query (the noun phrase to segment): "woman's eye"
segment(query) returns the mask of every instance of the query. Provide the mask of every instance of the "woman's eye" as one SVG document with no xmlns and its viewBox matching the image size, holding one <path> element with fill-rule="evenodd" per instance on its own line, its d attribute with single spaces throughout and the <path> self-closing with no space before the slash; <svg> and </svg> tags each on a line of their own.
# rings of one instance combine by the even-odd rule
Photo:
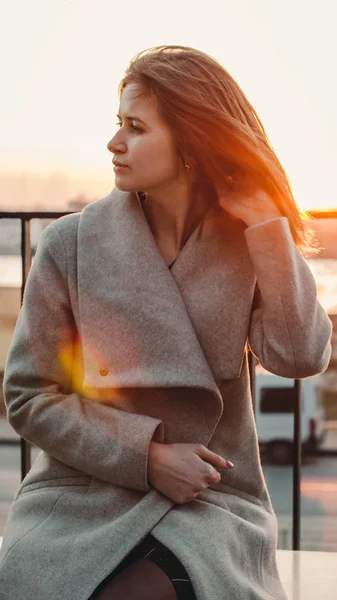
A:
<svg viewBox="0 0 337 600">
<path fill-rule="evenodd" d="M 142 132 L 142 129 L 139 127 L 133 124 L 131 125 L 134 132 L 138 133 Z"/>
<path fill-rule="evenodd" d="M 132 123 L 131 122 L 130 126 L 132 130 L 136 133 L 141 133 L 142 131 L 142 129 L 134 124 Z M 117 122 L 116 124 L 119 128 L 120 126 L 121 128 L 122 124 L 121 122 Z"/>
</svg>

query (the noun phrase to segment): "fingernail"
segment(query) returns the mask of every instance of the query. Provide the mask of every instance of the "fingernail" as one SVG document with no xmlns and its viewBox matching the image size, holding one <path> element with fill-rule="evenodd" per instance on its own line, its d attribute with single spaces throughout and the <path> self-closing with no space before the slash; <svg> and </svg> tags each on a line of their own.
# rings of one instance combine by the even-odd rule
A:
<svg viewBox="0 0 337 600">
<path fill-rule="evenodd" d="M 227 460 L 226 461 L 226 468 L 230 468 L 234 467 L 234 465 L 231 461 Z"/>
</svg>

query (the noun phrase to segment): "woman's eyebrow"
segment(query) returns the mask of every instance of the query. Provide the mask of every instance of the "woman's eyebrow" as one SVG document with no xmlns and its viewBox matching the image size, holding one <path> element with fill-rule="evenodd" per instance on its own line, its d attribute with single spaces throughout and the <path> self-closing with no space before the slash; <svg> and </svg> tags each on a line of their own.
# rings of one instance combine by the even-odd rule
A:
<svg viewBox="0 0 337 600">
<path fill-rule="evenodd" d="M 136 120 L 144 124 L 145 125 L 144 121 L 142 121 L 139 117 L 135 116 L 126 116 L 125 119 L 129 121 Z M 118 114 L 115 116 L 120 119 L 121 119 L 121 116 Z"/>
</svg>

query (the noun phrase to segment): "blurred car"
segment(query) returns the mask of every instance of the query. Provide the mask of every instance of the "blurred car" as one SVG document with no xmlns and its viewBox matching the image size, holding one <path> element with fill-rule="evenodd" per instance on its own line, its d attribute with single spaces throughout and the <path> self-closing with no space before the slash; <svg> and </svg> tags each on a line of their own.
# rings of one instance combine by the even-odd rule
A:
<svg viewBox="0 0 337 600">
<path fill-rule="evenodd" d="M 258 366 L 255 378 L 255 417 L 260 449 L 266 452 L 269 462 L 276 464 L 288 464 L 293 461 L 294 412 L 296 393 L 294 386 L 294 380 L 274 375 Z M 315 376 L 302 380 L 301 385 L 302 410 L 301 417 L 301 430 L 302 454 L 312 454 L 316 452 L 324 441 L 325 431 L 324 425 L 325 415 L 318 378 Z"/>
</svg>

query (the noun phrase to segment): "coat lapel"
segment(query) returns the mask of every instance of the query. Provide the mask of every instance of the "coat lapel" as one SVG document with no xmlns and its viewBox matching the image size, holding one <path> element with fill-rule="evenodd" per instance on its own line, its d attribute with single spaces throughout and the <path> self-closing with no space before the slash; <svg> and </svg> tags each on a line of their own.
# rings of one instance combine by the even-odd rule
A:
<svg viewBox="0 0 337 600">
<path fill-rule="evenodd" d="M 84 366 L 84 386 L 89 388 L 132 387 L 186 387 L 199 388 L 211 393 L 218 404 L 220 416 L 222 409 L 222 399 L 217 384 L 218 380 L 239 376 L 246 338 L 255 281 L 243 236 L 243 229 L 233 228 L 223 211 L 207 213 L 189 238 L 170 271 L 156 245 L 137 194 L 122 192 L 115 188 L 109 196 L 86 207 L 81 214 L 78 235 L 78 289 L 81 337 Z"/>
<path fill-rule="evenodd" d="M 242 222 L 232 218 L 221 209 L 217 210 L 212 209 L 206 215 L 185 246 L 171 270 L 184 301 L 186 310 L 207 361 L 217 382 L 240 377 L 250 322 L 254 293 L 256 285 L 256 278 L 244 236 L 245 226 Z"/>
<path fill-rule="evenodd" d="M 186 386 L 206 388 L 220 400 L 221 396 L 187 313 L 182 296 L 156 245 L 137 196 L 114 189 L 108 197 L 85 208 L 81 215 L 78 236 L 78 287 L 81 339 L 83 350 L 85 387 L 148 387 Z"/>
</svg>

